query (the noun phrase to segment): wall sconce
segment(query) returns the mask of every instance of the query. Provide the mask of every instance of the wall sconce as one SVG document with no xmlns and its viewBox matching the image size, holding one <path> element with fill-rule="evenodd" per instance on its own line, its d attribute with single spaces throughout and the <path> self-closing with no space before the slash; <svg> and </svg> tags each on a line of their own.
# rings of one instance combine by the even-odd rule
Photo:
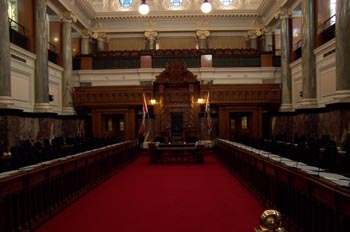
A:
<svg viewBox="0 0 350 232">
<path fill-rule="evenodd" d="M 146 2 L 146 0 L 142 0 L 141 3 L 141 5 L 139 7 L 139 13 L 143 15 L 147 15 L 149 12 L 149 7 Z"/>
<path fill-rule="evenodd" d="M 150 99 L 151 105 L 155 105 L 156 104 L 156 100 L 155 99 L 151 99 L 151 101 Z"/>
<path fill-rule="evenodd" d="M 204 103 L 204 99 L 202 98 L 198 98 L 197 102 L 199 103 L 197 104 L 203 104 Z"/>
<path fill-rule="evenodd" d="M 208 0 L 204 0 L 204 1 L 201 6 L 201 11 L 204 13 L 209 13 L 211 11 L 212 7 L 210 3 L 209 4 Z"/>
</svg>

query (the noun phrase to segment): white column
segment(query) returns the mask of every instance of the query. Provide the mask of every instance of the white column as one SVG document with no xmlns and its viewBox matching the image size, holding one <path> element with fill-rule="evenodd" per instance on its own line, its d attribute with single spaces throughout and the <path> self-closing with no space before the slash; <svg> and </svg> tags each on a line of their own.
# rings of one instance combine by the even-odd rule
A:
<svg viewBox="0 0 350 232">
<path fill-rule="evenodd" d="M 271 29 L 269 28 L 265 28 L 264 31 L 264 51 L 267 52 L 272 52 L 273 50 L 273 33 Z"/>
<path fill-rule="evenodd" d="M 257 31 L 248 31 L 248 35 L 247 36 L 249 40 L 250 48 L 253 49 L 257 49 L 258 45 L 257 44 Z"/>
<path fill-rule="evenodd" d="M 107 35 L 106 33 L 102 32 L 101 32 L 96 35 L 97 43 L 97 50 L 98 52 L 102 52 L 105 51 L 105 46 Z"/>
<path fill-rule="evenodd" d="M 210 34 L 210 32 L 206 30 L 200 30 L 196 32 L 196 35 L 198 39 L 198 48 L 201 49 L 207 49 L 208 47 L 208 38 Z"/>
<path fill-rule="evenodd" d="M 145 31 L 144 35 L 147 39 L 147 41 L 146 45 L 145 50 L 155 50 L 156 48 L 156 40 L 158 36 L 158 32 L 156 31 Z"/>
<path fill-rule="evenodd" d="M 84 30 L 82 33 L 81 38 L 81 55 L 88 55 L 90 52 L 90 41 L 89 43 L 90 37 L 90 32 L 88 30 Z"/>
</svg>

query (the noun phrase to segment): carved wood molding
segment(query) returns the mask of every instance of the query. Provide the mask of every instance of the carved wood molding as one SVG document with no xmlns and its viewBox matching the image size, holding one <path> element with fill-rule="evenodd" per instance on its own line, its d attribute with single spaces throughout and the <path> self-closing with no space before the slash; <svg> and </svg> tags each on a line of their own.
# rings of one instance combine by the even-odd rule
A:
<svg viewBox="0 0 350 232">
<path fill-rule="evenodd" d="M 231 85 L 201 85 L 201 97 L 206 99 L 208 91 L 210 92 L 210 103 L 217 104 L 258 104 L 256 105 L 265 104 L 280 104 L 281 99 L 280 88 L 280 84 L 235 84 Z"/>
<path fill-rule="evenodd" d="M 124 106 L 129 105 L 131 106 L 142 105 L 143 99 L 143 93 L 145 93 L 146 99 L 149 100 L 153 97 L 152 86 L 107 86 L 103 87 L 79 87 L 75 88 L 74 95 L 74 103 L 75 107 L 89 106 L 93 107 L 94 106 Z"/>
<path fill-rule="evenodd" d="M 195 75 L 191 72 L 181 63 L 177 61 L 176 61 L 169 64 L 164 71 L 159 74 L 156 78 L 155 84 L 174 83 L 196 83 L 198 82 L 197 77 L 197 75 Z"/>
</svg>

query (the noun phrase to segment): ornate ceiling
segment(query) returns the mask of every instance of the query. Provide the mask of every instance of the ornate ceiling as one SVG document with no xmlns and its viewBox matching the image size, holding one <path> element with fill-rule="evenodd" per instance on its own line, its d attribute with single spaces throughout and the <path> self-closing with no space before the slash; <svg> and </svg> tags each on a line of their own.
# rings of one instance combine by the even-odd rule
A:
<svg viewBox="0 0 350 232">
<path fill-rule="evenodd" d="M 77 17 L 81 29 L 87 29 L 94 32 L 105 32 L 109 34 L 118 33 L 136 33 L 154 30 L 160 32 L 186 32 L 200 30 L 206 30 L 220 32 L 246 32 L 250 30 L 255 30 L 262 29 L 272 21 L 276 12 L 282 6 L 289 2 L 295 2 L 298 0 L 233 0 L 232 4 L 226 6 L 222 4 L 220 0 L 209 0 L 213 9 L 209 14 L 205 14 L 200 11 L 200 6 L 203 0 L 182 0 L 183 4 L 179 7 L 175 7 L 171 5 L 169 0 L 148 0 L 146 1 L 150 8 L 149 14 L 145 16 L 140 15 L 138 10 L 141 0 L 133 0 L 131 5 L 128 9 L 122 7 L 119 0 L 49 0 L 48 7 L 59 16 L 65 10 L 72 11 Z"/>
</svg>

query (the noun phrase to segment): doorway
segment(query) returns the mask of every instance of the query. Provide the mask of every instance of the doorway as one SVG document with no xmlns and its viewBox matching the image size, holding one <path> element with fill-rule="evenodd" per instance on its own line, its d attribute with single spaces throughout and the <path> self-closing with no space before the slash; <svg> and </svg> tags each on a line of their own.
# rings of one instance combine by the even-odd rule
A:
<svg viewBox="0 0 350 232">
<path fill-rule="evenodd" d="M 124 115 L 122 114 L 109 114 L 107 115 L 102 115 L 103 127 L 104 136 L 103 137 L 115 138 L 118 141 L 122 141 L 126 138 L 124 138 L 125 124 Z"/>
<path fill-rule="evenodd" d="M 248 112 L 231 112 L 229 117 L 230 119 L 230 140 L 235 140 L 239 139 L 240 136 L 245 136 L 250 135 L 251 129 L 251 127 L 252 113 Z"/>
</svg>

